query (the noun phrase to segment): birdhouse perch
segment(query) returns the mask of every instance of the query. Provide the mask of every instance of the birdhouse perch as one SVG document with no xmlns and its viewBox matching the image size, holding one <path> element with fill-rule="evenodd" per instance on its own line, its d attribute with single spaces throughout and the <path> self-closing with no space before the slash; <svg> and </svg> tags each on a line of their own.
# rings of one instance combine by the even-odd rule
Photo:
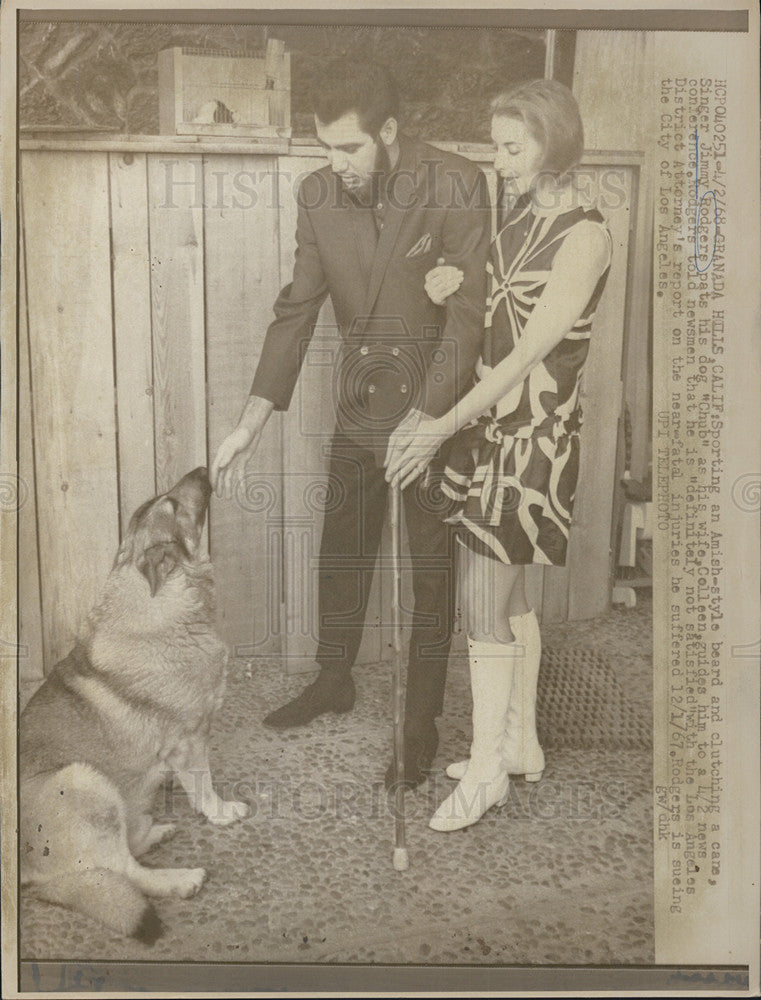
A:
<svg viewBox="0 0 761 1000">
<path fill-rule="evenodd" d="M 269 39 L 263 53 L 257 54 L 224 50 L 213 51 L 199 48 L 172 47 L 159 52 L 159 121 L 161 134 L 290 138 L 290 56 L 281 40 Z"/>
</svg>

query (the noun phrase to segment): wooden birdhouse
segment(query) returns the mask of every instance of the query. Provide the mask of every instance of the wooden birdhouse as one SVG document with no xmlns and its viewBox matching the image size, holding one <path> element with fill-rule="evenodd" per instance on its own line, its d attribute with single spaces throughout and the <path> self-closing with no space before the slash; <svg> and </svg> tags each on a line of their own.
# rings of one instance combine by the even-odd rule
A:
<svg viewBox="0 0 761 1000">
<path fill-rule="evenodd" d="M 159 114 L 160 130 L 163 134 L 253 137 L 260 136 L 290 138 L 290 56 L 281 40 L 269 39 L 263 52 L 259 53 L 209 50 L 198 48 L 173 47 L 159 51 Z"/>
</svg>

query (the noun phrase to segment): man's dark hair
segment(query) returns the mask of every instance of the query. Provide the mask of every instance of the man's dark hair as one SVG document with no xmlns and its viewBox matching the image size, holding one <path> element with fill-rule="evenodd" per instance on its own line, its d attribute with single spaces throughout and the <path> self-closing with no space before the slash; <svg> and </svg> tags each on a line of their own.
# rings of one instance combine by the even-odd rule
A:
<svg viewBox="0 0 761 1000">
<path fill-rule="evenodd" d="M 397 85 L 384 66 L 369 61 L 360 63 L 338 58 L 326 65 L 314 82 L 311 95 L 313 111 L 320 122 L 328 126 L 344 115 L 354 112 L 358 115 L 360 126 L 369 135 L 376 136 L 387 119 L 391 117 L 397 118 L 399 103 Z"/>
</svg>

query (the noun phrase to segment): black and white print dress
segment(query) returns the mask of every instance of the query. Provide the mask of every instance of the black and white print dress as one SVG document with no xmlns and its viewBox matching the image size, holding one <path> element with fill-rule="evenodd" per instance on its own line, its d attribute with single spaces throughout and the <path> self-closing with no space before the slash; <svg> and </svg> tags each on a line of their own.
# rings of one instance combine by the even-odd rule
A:
<svg viewBox="0 0 761 1000">
<path fill-rule="evenodd" d="M 611 256 L 583 313 L 566 337 L 534 368 L 526 378 L 485 414 L 458 432 L 447 455 L 442 490 L 453 503 L 446 520 L 462 527 L 458 537 L 470 548 L 508 564 L 564 565 L 579 467 L 579 431 L 583 420 L 579 400 L 581 376 L 588 353 L 593 318 L 609 272 Z M 527 197 L 518 202 L 492 245 L 488 269 L 490 281 L 482 353 L 473 379 L 476 383 L 509 354 L 517 344 L 549 278 L 556 252 L 575 225 L 592 222 L 603 228 L 611 248 L 610 233 L 597 208 L 578 207 L 550 214 L 536 211 Z"/>
</svg>

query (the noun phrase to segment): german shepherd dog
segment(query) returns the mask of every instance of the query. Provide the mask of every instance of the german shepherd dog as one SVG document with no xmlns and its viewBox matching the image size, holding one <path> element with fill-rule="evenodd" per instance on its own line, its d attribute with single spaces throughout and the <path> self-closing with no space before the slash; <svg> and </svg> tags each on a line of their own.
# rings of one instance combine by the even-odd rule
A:
<svg viewBox="0 0 761 1000">
<path fill-rule="evenodd" d="M 74 908 L 150 945 L 163 933 L 163 925 L 146 897 L 193 896 L 205 880 L 204 868 L 146 868 L 135 859 L 175 831 L 172 823 L 153 823 L 151 809 L 156 791 L 171 771 L 177 775 L 194 808 L 215 824 L 227 825 L 248 815 L 246 803 L 221 800 L 213 790 L 207 752 L 210 726 L 223 698 L 228 650 L 216 635 L 212 565 L 199 549 L 211 489 L 205 468 L 197 468 L 166 493 L 146 502 L 133 515 L 99 602 L 74 650 L 54 667 L 26 707 L 20 719 L 20 779 L 21 881 L 39 898 Z"/>
</svg>

